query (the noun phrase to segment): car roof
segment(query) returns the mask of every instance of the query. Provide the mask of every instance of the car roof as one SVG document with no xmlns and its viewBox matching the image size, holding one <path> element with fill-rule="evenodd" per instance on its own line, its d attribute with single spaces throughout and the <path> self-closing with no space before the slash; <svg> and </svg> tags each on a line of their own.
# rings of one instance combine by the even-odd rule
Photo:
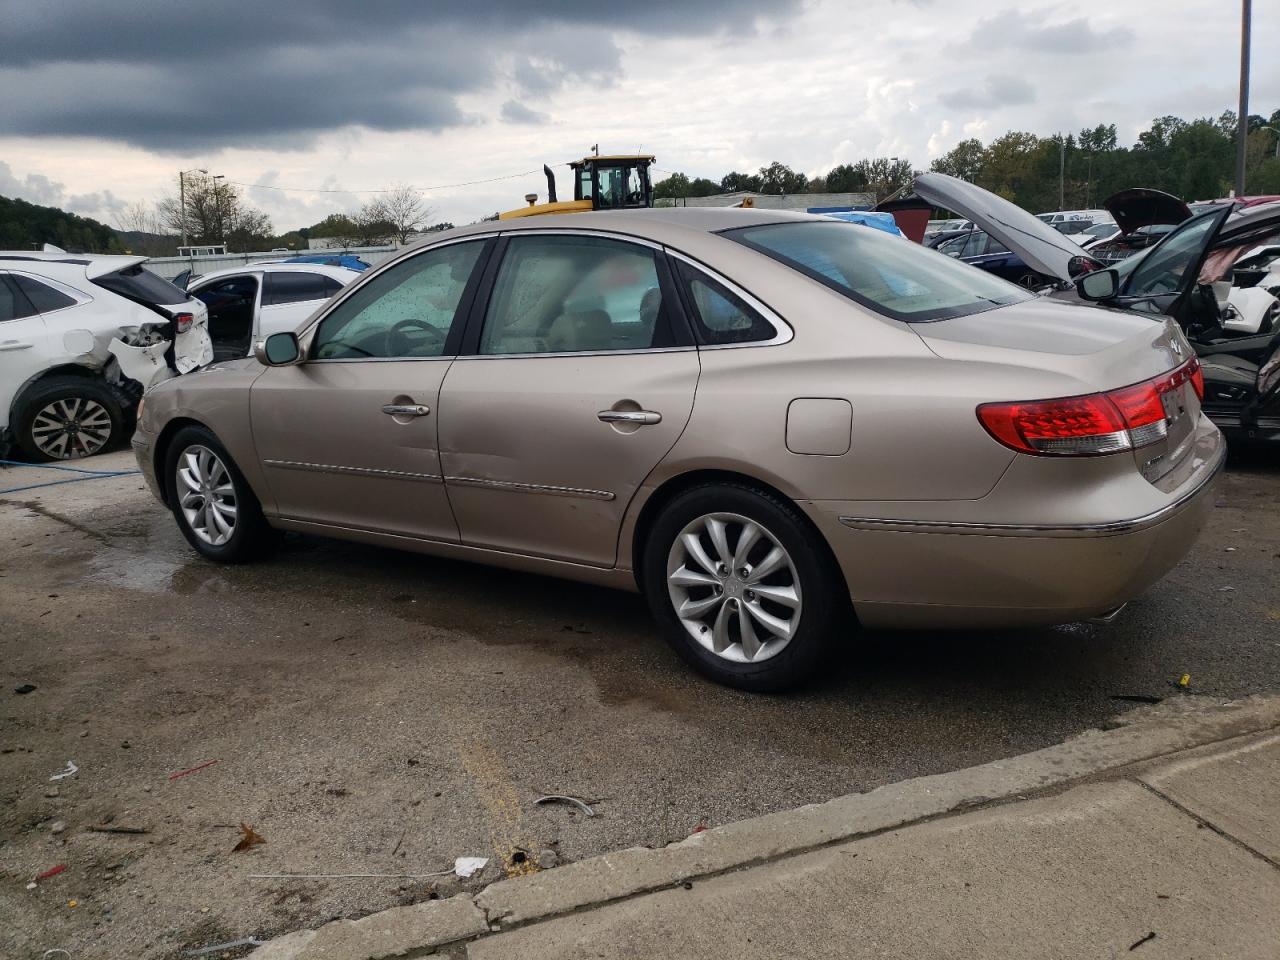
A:
<svg viewBox="0 0 1280 960">
<path fill-rule="evenodd" d="M 361 272 L 350 268 L 323 264 L 289 263 L 264 261 L 223 268 L 200 275 L 195 282 L 203 283 L 211 279 L 248 273 L 293 273 L 297 272 L 319 274 L 347 283 L 360 276 Z"/>
<path fill-rule="evenodd" d="M 832 223 L 829 217 L 793 211 L 727 207 L 675 207 L 542 215 L 506 220 L 486 221 L 445 231 L 415 242 L 402 250 L 435 245 L 446 239 L 530 230 L 572 230 L 618 232 L 658 242 L 671 241 L 692 234 L 712 234 L 733 228 L 790 222 Z"/>
</svg>

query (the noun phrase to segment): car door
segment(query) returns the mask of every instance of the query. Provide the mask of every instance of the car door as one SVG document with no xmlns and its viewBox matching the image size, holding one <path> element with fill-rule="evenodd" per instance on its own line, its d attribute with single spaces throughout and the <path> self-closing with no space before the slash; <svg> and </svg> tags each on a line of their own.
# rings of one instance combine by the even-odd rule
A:
<svg viewBox="0 0 1280 960">
<path fill-rule="evenodd" d="M 643 241 L 576 230 L 542 230 L 517 232 L 503 239 L 486 281 L 487 303 L 476 303 L 463 354 L 448 371 L 441 400 L 440 445 L 446 482 L 463 543 L 605 567 L 614 566 L 622 517 L 637 488 L 672 447 L 690 418 L 699 371 L 698 356 L 676 298 L 663 250 Z"/>
<path fill-rule="evenodd" d="M 454 319 L 465 316 L 479 279 L 481 263 L 492 240 L 476 239 L 436 246 L 400 260 L 352 287 L 303 334 L 304 362 L 293 366 L 268 368 L 250 388 L 250 411 L 255 443 L 277 510 L 282 517 L 316 524 L 397 534 L 416 538 L 457 541 L 458 533 L 443 485 L 437 437 L 440 386 L 456 352 L 462 326 Z"/>
<path fill-rule="evenodd" d="M 0 271 L 0 392 L 0 407 L 6 419 L 15 394 L 25 382 L 43 370 L 50 363 L 45 322 L 29 299 L 16 284 L 9 273 Z"/>
<path fill-rule="evenodd" d="M 1170 232 L 1145 254 L 1123 281 L 1114 305 L 1171 315 L 1186 328 L 1193 319 L 1189 316 L 1188 309 L 1206 251 L 1231 211 L 1230 205 L 1224 205 L 1188 220 Z"/>
<path fill-rule="evenodd" d="M 260 274 L 246 273 L 218 278 L 197 284 L 191 289 L 190 294 L 205 304 L 208 310 L 208 331 L 213 344 L 215 362 L 247 356 L 250 350 L 255 318 L 260 297 Z"/>
<path fill-rule="evenodd" d="M 264 271 L 263 290 L 254 339 L 261 339 L 277 332 L 294 331 L 331 296 L 343 288 L 337 280 L 321 274 L 305 271 Z"/>
</svg>

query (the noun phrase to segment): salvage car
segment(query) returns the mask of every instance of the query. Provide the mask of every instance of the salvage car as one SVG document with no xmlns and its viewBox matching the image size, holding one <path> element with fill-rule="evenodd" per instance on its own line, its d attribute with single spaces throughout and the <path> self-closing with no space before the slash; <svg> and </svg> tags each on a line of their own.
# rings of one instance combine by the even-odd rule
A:
<svg viewBox="0 0 1280 960">
<path fill-rule="evenodd" d="M 756 691 L 783 689 L 811 675 L 849 623 L 878 627 L 1028 626 L 1112 615 L 1181 560 L 1211 509 L 1210 485 L 1226 454 L 1221 434 L 1200 412 L 1198 363 L 1174 321 L 1060 304 L 884 232 L 811 215 L 771 210 L 672 208 L 493 222 L 448 231 L 363 274 L 297 331 L 277 333 L 256 344 L 254 357 L 225 362 L 151 390 L 133 442 L 143 475 L 196 552 L 215 561 L 244 562 L 270 545 L 278 531 L 309 533 L 488 563 L 643 592 L 666 637 L 686 661 L 717 681 Z"/>
<path fill-rule="evenodd" d="M 970 217 L 1056 282 L 1048 292 L 1056 299 L 1079 304 L 1089 302 L 1177 320 L 1199 358 L 1205 385 L 1205 412 L 1219 427 L 1241 438 L 1272 441 L 1280 439 L 1280 331 L 1268 327 L 1270 291 L 1248 295 L 1268 274 L 1249 268 L 1256 250 L 1280 240 L 1280 202 L 1215 203 L 1166 232 L 1154 245 L 1105 270 L 1092 249 L 1083 251 L 1021 208 L 973 184 L 939 174 L 923 174 L 915 180 L 915 191 L 928 201 Z M 1129 219 L 1113 198 L 1107 203 L 1123 229 L 1134 231 L 1190 212 L 1180 200 L 1156 190 L 1126 190 L 1133 202 Z M 1244 259 L 1245 269 L 1234 269 Z"/>
<path fill-rule="evenodd" d="M 0 252 L 0 449 L 16 443 L 29 458 L 42 461 L 81 458 L 108 448 L 129 433 L 133 408 L 145 388 L 162 378 L 191 371 L 213 360 L 204 305 L 144 267 L 145 257 L 26 252 Z"/>
<path fill-rule="evenodd" d="M 1031 289 L 1037 289 L 1053 282 L 1052 278 L 1046 277 L 1033 269 L 1000 241 L 981 230 L 973 230 L 943 241 L 935 247 L 938 252 L 1005 279 Z"/>
<path fill-rule="evenodd" d="M 248 356 L 253 342 L 275 332 L 294 329 L 329 298 L 361 275 L 359 271 L 339 266 L 274 262 L 222 269 L 202 276 L 190 283 L 186 291 L 207 306 L 209 329 L 216 361 Z"/>
</svg>

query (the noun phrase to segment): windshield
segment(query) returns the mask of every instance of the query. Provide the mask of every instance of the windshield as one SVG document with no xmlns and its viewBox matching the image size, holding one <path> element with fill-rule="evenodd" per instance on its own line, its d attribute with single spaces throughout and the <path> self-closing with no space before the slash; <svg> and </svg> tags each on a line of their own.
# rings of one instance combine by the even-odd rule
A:
<svg viewBox="0 0 1280 960">
<path fill-rule="evenodd" d="M 725 231 L 724 235 L 758 251 L 826 285 L 861 304 L 894 319 L 912 322 L 932 321 L 964 316 L 1031 299 L 1032 294 L 995 276 L 908 241 L 854 224 L 829 221 L 783 223 Z"/>
</svg>

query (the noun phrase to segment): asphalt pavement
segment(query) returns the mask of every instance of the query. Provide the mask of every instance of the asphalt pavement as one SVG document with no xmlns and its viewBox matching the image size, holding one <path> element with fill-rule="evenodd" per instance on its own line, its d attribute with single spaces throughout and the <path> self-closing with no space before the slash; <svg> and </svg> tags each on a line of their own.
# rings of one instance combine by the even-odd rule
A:
<svg viewBox="0 0 1280 960">
<path fill-rule="evenodd" d="M 713 686 L 691 674 L 657 636 L 639 596 L 389 550 L 293 536 L 272 560 L 246 567 L 220 567 L 198 559 L 135 474 L 3 492 L 53 474 L 22 467 L 0 472 L 0 953 L 65 947 L 78 956 L 174 957 L 184 948 L 288 930 L 448 893 L 454 881 L 415 877 L 290 881 L 250 878 L 257 874 L 421 874 L 449 869 L 457 855 L 486 856 L 493 861 L 471 888 L 551 855 L 562 863 L 630 845 L 662 845 L 695 830 L 1027 752 L 1104 725 L 1146 700 L 1230 699 L 1280 687 L 1280 452 L 1262 449 L 1233 453 L 1209 527 L 1187 559 L 1111 624 L 997 633 L 877 633 L 852 637 L 836 668 L 801 694 L 766 698 Z M 532 802 L 547 792 L 593 800 L 594 817 Z M 113 453 L 82 465 L 128 471 L 129 454 Z M 243 821 L 267 842 L 233 854 Z M 66 872 L 28 892 L 30 877 L 65 862 Z M 140 834 L 86 832 L 105 823 L 147 830 Z M 79 772 L 51 783 L 70 759 Z"/>
</svg>

